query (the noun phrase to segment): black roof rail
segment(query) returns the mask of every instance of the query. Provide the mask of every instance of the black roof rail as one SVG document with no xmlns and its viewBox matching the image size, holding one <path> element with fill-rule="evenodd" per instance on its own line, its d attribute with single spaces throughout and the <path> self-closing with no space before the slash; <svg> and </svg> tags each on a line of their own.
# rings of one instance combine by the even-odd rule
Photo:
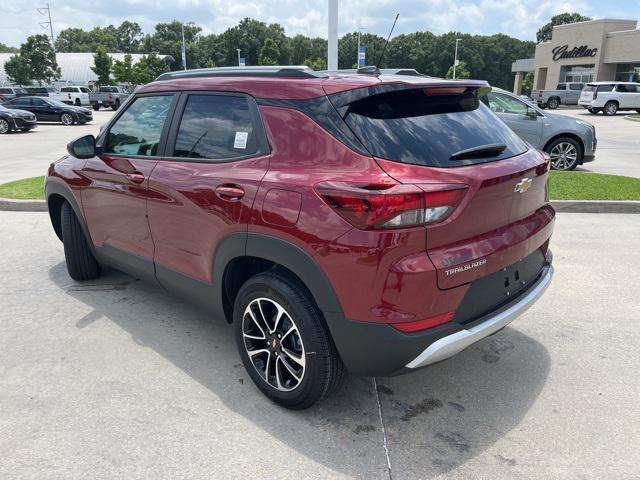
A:
<svg viewBox="0 0 640 480">
<path fill-rule="evenodd" d="M 378 68 L 374 66 L 366 66 L 356 69 L 339 69 L 332 72 L 337 73 L 353 73 L 369 75 L 393 75 L 416 76 L 432 78 L 436 78 L 419 72 L 415 69 L 409 68 Z"/>
<path fill-rule="evenodd" d="M 233 76 L 260 77 L 273 77 L 296 78 L 326 78 L 326 74 L 317 72 L 306 66 L 261 66 L 239 67 L 221 67 L 174 71 L 162 74 L 155 79 L 157 81 L 184 78 L 219 77 Z"/>
</svg>

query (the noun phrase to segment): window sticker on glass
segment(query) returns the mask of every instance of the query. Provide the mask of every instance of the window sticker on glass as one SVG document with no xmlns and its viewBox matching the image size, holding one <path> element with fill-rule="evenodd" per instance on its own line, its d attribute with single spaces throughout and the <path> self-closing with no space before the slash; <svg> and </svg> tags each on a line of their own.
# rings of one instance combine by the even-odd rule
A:
<svg viewBox="0 0 640 480">
<path fill-rule="evenodd" d="M 236 149 L 246 149 L 247 145 L 248 137 L 248 132 L 235 132 L 234 147 Z"/>
</svg>

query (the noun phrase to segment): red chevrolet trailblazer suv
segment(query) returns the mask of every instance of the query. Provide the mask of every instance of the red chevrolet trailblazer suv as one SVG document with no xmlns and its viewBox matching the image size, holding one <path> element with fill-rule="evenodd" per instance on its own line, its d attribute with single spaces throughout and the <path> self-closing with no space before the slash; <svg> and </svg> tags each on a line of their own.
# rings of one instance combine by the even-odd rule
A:
<svg viewBox="0 0 640 480">
<path fill-rule="evenodd" d="M 96 137 L 84 136 L 68 145 L 69 154 L 49 166 L 45 194 L 54 231 L 63 242 L 68 272 L 75 281 L 99 277 L 102 264 L 111 266 L 185 295 L 234 325 L 238 351 L 251 378 L 270 399 L 289 408 L 302 409 L 317 403 L 338 385 L 346 369 L 358 375 L 395 375 L 441 361 L 503 328 L 542 296 L 553 274 L 548 246 L 556 215 L 548 200 L 549 158 L 524 143 L 478 99 L 490 88 L 484 81 L 450 81 L 418 75 L 383 73 L 321 73 L 298 67 L 207 69 L 168 73 L 135 92 Z"/>
</svg>

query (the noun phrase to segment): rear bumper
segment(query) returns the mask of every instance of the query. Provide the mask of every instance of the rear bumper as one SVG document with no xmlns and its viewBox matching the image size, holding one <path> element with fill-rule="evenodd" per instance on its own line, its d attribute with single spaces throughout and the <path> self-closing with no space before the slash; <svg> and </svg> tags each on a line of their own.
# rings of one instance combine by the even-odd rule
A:
<svg viewBox="0 0 640 480">
<path fill-rule="evenodd" d="M 387 324 L 350 321 L 340 313 L 323 312 L 337 348 L 348 370 L 354 374 L 368 376 L 392 376 L 405 373 L 446 359 L 460 352 L 474 343 L 502 329 L 523 313 L 541 297 L 550 283 L 554 273 L 550 254 L 548 259 L 534 281 L 509 302 L 479 317 L 463 323 L 453 321 L 418 333 L 404 334 Z"/>
<path fill-rule="evenodd" d="M 544 268 L 538 281 L 532 285 L 528 291 L 520 296 L 515 302 L 504 307 L 499 311 L 486 316 L 474 323 L 473 327 L 461 330 L 438 340 L 432 344 L 406 365 L 407 368 L 412 369 L 423 367 L 446 359 L 460 352 L 476 342 L 502 329 L 523 313 L 540 298 L 550 284 L 554 271 L 552 265 L 548 265 Z"/>
</svg>

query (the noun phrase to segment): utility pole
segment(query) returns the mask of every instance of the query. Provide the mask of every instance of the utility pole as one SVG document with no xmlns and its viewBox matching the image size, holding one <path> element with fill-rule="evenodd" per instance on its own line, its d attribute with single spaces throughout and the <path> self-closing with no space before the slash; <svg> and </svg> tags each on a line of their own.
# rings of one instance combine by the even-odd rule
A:
<svg viewBox="0 0 640 480">
<path fill-rule="evenodd" d="M 50 7 L 47 2 L 46 7 L 38 8 L 37 7 L 37 11 L 42 15 L 48 15 L 48 22 L 40 22 L 40 25 L 44 28 L 49 27 L 52 47 L 55 54 L 55 47 L 53 29 L 51 17 Z"/>
<path fill-rule="evenodd" d="M 462 39 L 456 38 L 455 49 L 454 59 L 453 72 L 453 78 L 455 81 L 456 77 L 456 70 L 458 63 L 458 44 L 461 40 Z"/>
<path fill-rule="evenodd" d="M 328 42 L 327 65 L 329 71 L 334 71 L 338 69 L 338 0 L 328 0 Z"/>
</svg>

